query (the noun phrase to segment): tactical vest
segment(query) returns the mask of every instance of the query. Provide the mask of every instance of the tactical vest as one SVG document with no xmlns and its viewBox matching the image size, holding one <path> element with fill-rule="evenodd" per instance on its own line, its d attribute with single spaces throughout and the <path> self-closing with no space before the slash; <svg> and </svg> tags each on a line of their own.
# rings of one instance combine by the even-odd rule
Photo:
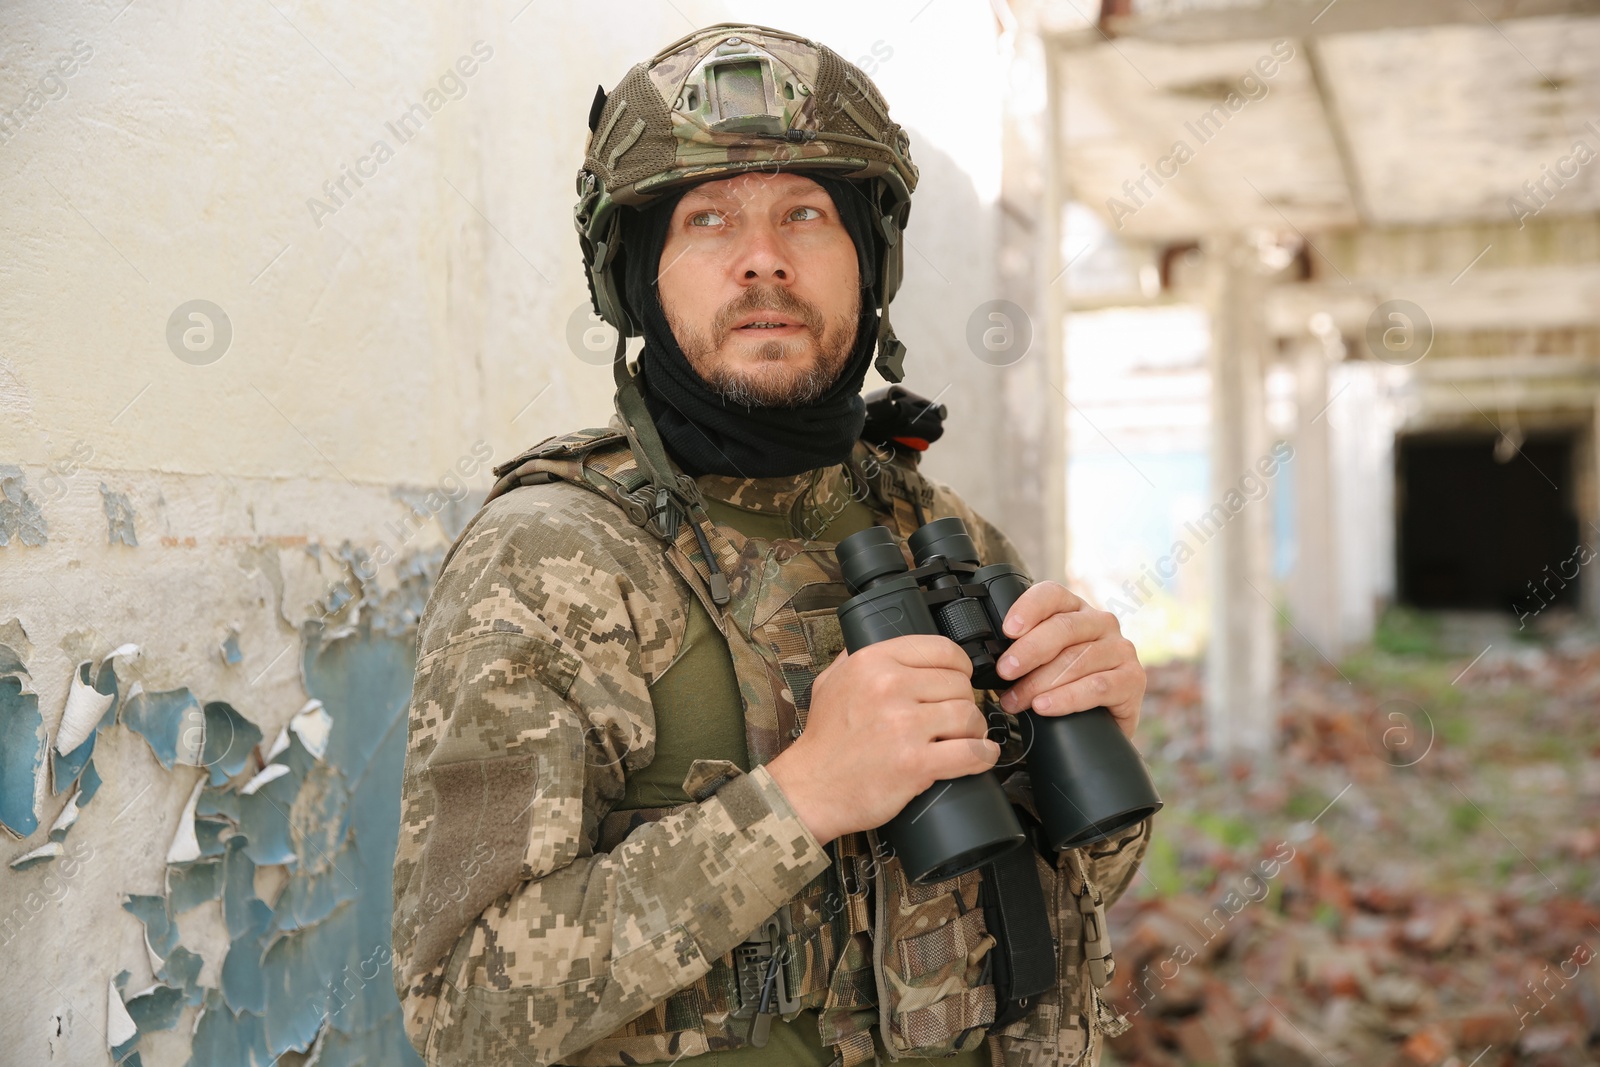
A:
<svg viewBox="0 0 1600 1067">
<path fill-rule="evenodd" d="M 911 884 L 886 845 L 869 831 L 842 835 L 828 846 L 834 862 L 742 945 L 715 962 L 707 974 L 593 1045 L 563 1059 L 573 1067 L 647 1063 L 675 1057 L 688 1047 L 708 1051 L 745 1047 L 762 993 L 787 1020 L 803 1009 L 818 1009 L 820 1040 L 837 1051 L 832 1067 L 854 1067 L 874 1058 L 873 1024 L 891 1057 L 944 1057 L 971 1050 L 989 1037 L 996 1015 L 992 937 L 984 919 L 981 871 L 924 886 Z M 747 537 L 724 525 L 684 521 L 664 548 L 668 562 L 705 606 L 727 641 L 744 707 L 747 750 L 751 767 L 775 759 L 804 729 L 812 681 L 844 647 L 835 609 L 849 597 L 829 542 Z M 1058 984 L 1023 1017 L 993 1030 L 991 1052 L 1004 1067 L 1065 1067 L 1082 1062 L 1105 1035 L 1127 1028 L 1099 996 L 1112 971 L 1101 893 L 1088 878 L 1082 849 L 1046 857 L 1035 854 L 1059 963 Z M 649 486 L 621 429 L 602 427 L 553 437 L 498 467 L 489 500 L 516 487 L 560 480 L 600 493 L 644 527 L 652 505 Z M 862 442 L 846 465 L 854 492 L 902 542 L 923 523 L 935 493 L 913 466 Z M 680 810 L 666 807 L 612 812 L 601 821 L 596 851 L 610 851 L 640 825 Z M 687 786 L 696 801 L 704 800 L 740 769 L 699 760 Z M 1031 811 L 1031 799 L 1018 790 L 1019 773 L 1007 785 L 1014 802 Z"/>
</svg>

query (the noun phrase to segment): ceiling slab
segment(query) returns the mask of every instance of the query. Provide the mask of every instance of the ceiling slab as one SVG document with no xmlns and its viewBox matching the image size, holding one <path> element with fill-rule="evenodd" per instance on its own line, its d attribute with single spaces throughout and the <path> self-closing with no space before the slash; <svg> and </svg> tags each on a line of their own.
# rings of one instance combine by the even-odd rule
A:
<svg viewBox="0 0 1600 1067">
<path fill-rule="evenodd" d="M 1351 227 L 1514 221 L 1600 212 L 1600 17 L 1542 14 L 1549 5 L 1521 4 L 1504 24 L 1459 19 L 1457 5 L 1425 1 L 1415 5 L 1433 12 L 1429 26 L 1369 32 L 1216 40 L 1177 44 L 1151 34 L 1120 38 L 1095 31 L 1054 36 L 1062 95 L 1059 108 L 1064 169 L 1072 196 L 1099 214 L 1120 237 L 1161 242 L 1255 227 L 1312 234 Z M 1390 4 L 1392 24 L 1417 20 L 1410 4 Z M 1365 11 L 1360 0 L 1335 0 L 1322 22 L 1347 5 Z M 1170 21 L 1238 14 L 1232 6 L 1225 11 L 1176 16 Z M 1259 10 L 1300 9 L 1306 5 L 1278 3 Z M 1600 0 L 1568 7 L 1600 12 Z"/>
<path fill-rule="evenodd" d="M 1551 18 L 1518 21 L 1501 27 L 1462 25 L 1322 39 L 1317 46 L 1333 110 L 1341 121 L 1371 221 L 1376 224 L 1433 223 L 1461 219 L 1516 219 L 1517 212 L 1575 214 L 1600 210 L 1600 19 Z M 1578 140 L 1586 143 L 1586 151 L 1573 151 Z"/>
<path fill-rule="evenodd" d="M 1122 237 L 1161 239 L 1251 227 L 1326 229 L 1356 224 L 1358 216 L 1305 49 L 1295 41 L 1280 38 L 1194 48 L 1141 41 L 1120 41 L 1062 55 L 1061 142 L 1073 197 L 1090 205 Z"/>
</svg>

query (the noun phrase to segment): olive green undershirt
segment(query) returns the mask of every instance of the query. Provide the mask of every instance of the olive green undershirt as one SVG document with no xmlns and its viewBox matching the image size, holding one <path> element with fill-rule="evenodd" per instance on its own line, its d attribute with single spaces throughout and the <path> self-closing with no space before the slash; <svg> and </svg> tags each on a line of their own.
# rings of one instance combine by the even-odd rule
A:
<svg viewBox="0 0 1600 1067">
<path fill-rule="evenodd" d="M 681 787 L 693 759 L 727 759 L 748 773 L 750 769 L 738 683 L 726 642 L 698 598 L 691 598 L 684 642 L 677 659 L 648 689 L 657 712 L 655 753 L 651 763 L 630 775 L 618 810 L 679 805 L 690 800 Z M 714 522 L 731 527 L 746 536 L 767 539 L 795 537 L 787 516 L 744 509 L 707 497 L 705 509 Z M 863 504 L 851 499 L 817 540 L 832 542 L 879 523 L 875 514 Z M 671 714 L 674 709 L 696 709 L 690 714 Z"/>
<path fill-rule="evenodd" d="M 691 598 L 684 642 L 678 657 L 649 689 L 656 712 L 656 749 L 651 763 L 630 775 L 618 810 L 678 805 L 690 800 L 681 787 L 693 759 L 724 759 L 750 771 L 738 683 L 726 642 L 698 598 Z M 820 1042 L 816 1011 L 807 1009 L 790 1022 L 775 1018 L 767 1045 L 709 1052 L 693 1057 L 694 1067 L 827 1067 L 834 1059 L 833 1050 Z M 705 509 L 714 522 L 733 528 L 745 536 L 769 539 L 797 537 L 788 516 L 739 508 L 708 496 Z M 851 498 L 815 540 L 830 544 L 879 523 L 879 518 L 864 504 Z M 967 1053 L 940 1061 L 955 1067 L 988 1067 L 990 1060 L 985 1044 Z M 875 1026 L 873 1032 L 880 1062 L 889 1062 Z"/>
</svg>

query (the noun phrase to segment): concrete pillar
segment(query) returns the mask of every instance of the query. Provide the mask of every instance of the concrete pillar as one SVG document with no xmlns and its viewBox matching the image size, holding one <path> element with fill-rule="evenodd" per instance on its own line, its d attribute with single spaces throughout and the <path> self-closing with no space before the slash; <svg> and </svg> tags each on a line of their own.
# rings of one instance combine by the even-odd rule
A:
<svg viewBox="0 0 1600 1067">
<path fill-rule="evenodd" d="M 1264 400 L 1265 331 L 1262 268 L 1254 245 L 1239 235 L 1229 234 L 1205 241 L 1212 332 L 1210 481 L 1220 527 L 1209 542 L 1210 635 L 1206 661 L 1206 706 L 1210 748 L 1216 753 L 1272 751 L 1276 742 L 1275 692 L 1279 667 L 1271 580 L 1271 511 L 1267 498 L 1252 500 L 1240 491 L 1241 482 L 1270 451 Z"/>
<path fill-rule="evenodd" d="M 1398 418 L 1389 380 L 1395 369 L 1367 360 L 1350 360 L 1338 365 L 1331 376 L 1331 403 L 1323 420 L 1328 422 L 1334 537 L 1332 565 L 1339 582 L 1340 646 L 1350 648 L 1371 642 L 1382 605 L 1393 599 L 1395 584 L 1394 444 Z"/>
<path fill-rule="evenodd" d="M 1001 122 L 1000 210 L 995 212 L 996 242 L 994 262 L 998 296 L 1019 306 L 1031 324 L 1032 344 L 1026 357 L 993 373 L 998 411 L 990 432 L 996 449 L 1004 426 L 1004 450 L 1012 462 L 993 463 L 987 476 L 1005 500 L 1004 530 L 1030 566 L 1033 578 L 1066 582 L 1066 415 L 1063 350 L 1066 281 L 1061 276 L 1061 143 L 1060 91 L 1048 49 L 1033 23 L 1036 13 L 1024 7 L 1013 19 L 1002 4 L 995 15 L 1006 23 L 998 47 L 1010 56 Z"/>
<path fill-rule="evenodd" d="M 1340 573 L 1335 542 L 1334 491 L 1331 457 L 1329 367 L 1342 356 L 1342 344 L 1330 319 L 1325 314 L 1316 321 L 1323 329 L 1308 333 L 1296 343 L 1295 358 L 1298 415 L 1295 430 L 1293 464 L 1296 552 L 1289 588 L 1290 612 L 1299 641 L 1308 642 L 1322 655 L 1337 662 L 1343 650 L 1339 587 Z"/>
</svg>

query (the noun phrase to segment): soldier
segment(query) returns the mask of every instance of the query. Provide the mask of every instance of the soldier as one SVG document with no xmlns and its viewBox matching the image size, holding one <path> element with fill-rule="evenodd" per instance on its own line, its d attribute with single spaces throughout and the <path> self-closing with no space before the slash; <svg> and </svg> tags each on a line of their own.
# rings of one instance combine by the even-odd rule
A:
<svg viewBox="0 0 1600 1067">
<path fill-rule="evenodd" d="M 1040 881 L 1036 949 L 1049 946 L 1041 994 L 1018 997 L 994 892 L 981 869 L 927 886 L 913 884 L 874 831 L 935 781 L 1002 767 L 1007 794 L 1030 821 L 1032 796 L 1014 735 L 992 729 L 994 694 L 972 689 L 969 659 L 944 636 L 905 635 L 845 654 L 835 610 L 847 596 L 832 549 L 847 534 L 884 524 L 903 542 L 922 522 L 953 514 L 966 521 L 984 561 L 1026 566 L 1004 536 L 917 466 L 918 450 L 939 432 L 926 404 L 897 424 L 892 397 L 878 444 L 862 441 L 868 361 L 897 382 L 904 350 L 887 323 L 916 173 L 906 136 L 865 74 L 819 43 L 764 27 L 721 23 L 675 42 L 594 100 L 576 218 L 596 311 L 617 327 L 617 413 L 609 427 L 553 437 L 499 468 L 487 503 L 450 548 L 420 626 L 395 876 L 394 977 L 409 1038 L 429 1064 L 639 1064 L 705 1056 L 705 1064 L 857 1065 L 878 1056 L 952 1057 L 963 1067 L 1094 1064 L 1103 1035 L 1126 1025 L 1100 998 L 1111 969 L 1104 910 L 1128 884 L 1148 843 L 1149 819 L 1091 848 L 1018 853 Z M 1145 676 L 1115 620 L 1053 582 L 1038 582 L 1014 605 L 1004 710 L 1060 714 L 1105 705 L 1130 736 L 1137 722 Z M 630 333 L 646 340 L 635 371 L 623 354 Z"/>
</svg>

